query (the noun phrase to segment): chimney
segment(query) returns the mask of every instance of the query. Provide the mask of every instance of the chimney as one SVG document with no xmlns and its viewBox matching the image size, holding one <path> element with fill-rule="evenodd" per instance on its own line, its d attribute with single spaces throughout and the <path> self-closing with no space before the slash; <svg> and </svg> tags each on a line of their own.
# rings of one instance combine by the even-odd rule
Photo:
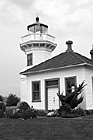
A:
<svg viewBox="0 0 93 140">
<path fill-rule="evenodd" d="M 67 47 L 67 51 L 66 49 L 67 52 L 72 51 L 73 51 L 72 48 L 73 41 L 69 40 L 70 41 L 66 41 Z"/>
<path fill-rule="evenodd" d="M 92 50 L 90 50 L 91 59 L 93 62 L 93 44 L 92 46 Z"/>
</svg>

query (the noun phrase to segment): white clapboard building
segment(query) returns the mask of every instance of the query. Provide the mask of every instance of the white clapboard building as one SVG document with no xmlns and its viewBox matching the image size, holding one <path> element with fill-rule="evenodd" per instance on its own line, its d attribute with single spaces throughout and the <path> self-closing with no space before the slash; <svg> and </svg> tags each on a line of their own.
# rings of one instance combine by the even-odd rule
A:
<svg viewBox="0 0 93 140">
<path fill-rule="evenodd" d="M 69 80 L 74 88 L 77 84 L 77 86 L 85 80 L 85 83 L 88 85 L 84 88 L 83 93 L 84 99 L 80 106 L 81 107 L 85 109 L 93 109 L 93 49 L 90 51 L 91 59 L 88 58 L 76 52 L 72 49 L 72 46 L 73 42 L 69 40 L 70 41 L 66 41 L 66 51 L 56 56 L 51 58 L 51 54 L 54 49 L 55 49 L 57 45 L 55 42 L 55 37 L 49 34 L 48 33 L 48 26 L 39 22 L 39 17 L 36 17 L 36 22 L 28 26 L 27 25 L 28 34 L 22 37 L 22 42 L 20 45 L 21 50 L 25 52 L 27 64 L 26 68 L 22 71 L 20 73 L 20 96 L 22 101 L 24 101 L 28 102 L 30 106 L 32 106 L 37 109 L 46 109 L 44 110 L 58 109 L 60 105 L 60 103 L 59 99 L 57 95 L 58 91 L 61 94 L 63 91 L 64 95 L 69 94 L 70 89 L 69 88 L 68 82 Z"/>
</svg>

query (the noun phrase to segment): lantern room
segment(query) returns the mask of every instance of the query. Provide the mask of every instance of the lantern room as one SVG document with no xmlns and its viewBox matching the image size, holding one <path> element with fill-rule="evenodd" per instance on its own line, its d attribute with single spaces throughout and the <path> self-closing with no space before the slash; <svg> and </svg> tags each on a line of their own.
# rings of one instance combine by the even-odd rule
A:
<svg viewBox="0 0 93 140">
<path fill-rule="evenodd" d="M 27 29 L 30 34 L 30 32 L 35 33 L 48 33 L 48 26 L 39 22 L 39 17 L 37 15 L 36 20 L 36 22 L 32 24 L 27 26 Z"/>
</svg>

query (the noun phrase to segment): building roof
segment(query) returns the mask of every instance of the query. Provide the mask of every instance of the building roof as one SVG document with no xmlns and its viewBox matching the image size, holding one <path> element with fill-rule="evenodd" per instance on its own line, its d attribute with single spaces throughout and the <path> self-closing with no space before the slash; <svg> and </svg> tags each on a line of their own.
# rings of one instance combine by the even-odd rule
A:
<svg viewBox="0 0 93 140">
<path fill-rule="evenodd" d="M 32 73 L 32 74 L 34 73 L 46 71 L 59 69 L 69 67 L 73 67 L 81 65 L 88 65 L 93 66 L 93 60 L 90 59 L 82 55 L 71 50 L 72 51 L 67 51 L 56 56 L 50 59 L 48 59 L 48 60 L 37 65 L 22 72 L 19 74 L 27 75 Z"/>
</svg>

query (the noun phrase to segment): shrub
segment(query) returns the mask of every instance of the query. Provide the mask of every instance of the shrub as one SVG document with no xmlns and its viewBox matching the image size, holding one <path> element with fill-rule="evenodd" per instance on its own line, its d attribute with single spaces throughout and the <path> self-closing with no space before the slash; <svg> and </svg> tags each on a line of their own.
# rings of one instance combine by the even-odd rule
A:
<svg viewBox="0 0 93 140">
<path fill-rule="evenodd" d="M 74 110 L 72 109 L 75 109 L 78 105 L 79 104 L 83 101 L 83 95 L 81 94 L 83 89 L 84 89 L 84 88 L 86 85 L 84 80 L 81 84 L 80 83 L 78 87 L 76 86 L 75 85 L 75 90 L 73 91 L 71 90 L 69 94 L 63 95 L 63 92 L 62 94 L 58 93 L 57 94 L 62 105 L 61 107 L 60 105 L 59 112 L 59 116 L 61 114 L 62 115 L 61 111 L 64 111 L 70 113 Z M 69 79 L 68 81 L 68 85 L 70 89 L 71 89 L 73 85 Z"/>
<path fill-rule="evenodd" d="M 2 102 L 0 102 L 0 118 L 4 117 L 5 112 L 6 108 L 5 104 Z"/>
<path fill-rule="evenodd" d="M 21 111 L 20 114 L 20 118 L 25 119 L 36 118 L 37 116 L 37 112 L 35 110 L 29 109 L 25 111 Z"/>
<path fill-rule="evenodd" d="M 17 104 L 20 100 L 21 99 L 16 96 L 17 95 L 10 94 L 7 99 L 6 104 L 6 106 L 16 106 Z"/>
<path fill-rule="evenodd" d="M 44 110 L 36 110 L 37 114 L 37 116 L 46 116 L 47 112 Z"/>
<path fill-rule="evenodd" d="M 0 111 L 0 118 L 3 118 L 5 115 L 6 114 L 2 111 Z"/>
<path fill-rule="evenodd" d="M 88 115 L 93 115 L 93 110 L 85 110 L 85 114 Z"/>
<path fill-rule="evenodd" d="M 78 115 L 71 113 L 66 113 L 68 114 L 63 114 L 62 117 L 65 118 L 73 118 L 78 117 Z"/>
<path fill-rule="evenodd" d="M 93 115 L 93 110 L 92 109 L 87 111 L 91 112 L 90 113 L 90 115 Z"/>
<path fill-rule="evenodd" d="M 25 111 L 29 109 L 30 109 L 30 107 L 27 102 L 23 101 L 24 102 L 18 102 L 17 106 L 17 110 L 18 109 L 21 111 Z"/>
<path fill-rule="evenodd" d="M 70 112 L 65 111 L 64 109 L 60 110 L 59 108 L 58 112 L 59 116 L 68 118 L 72 118 L 76 117 L 85 116 L 85 110 L 82 109 L 82 108 L 79 108 L 75 109 Z M 62 108 L 62 107 L 61 106 L 61 108 Z"/>
<path fill-rule="evenodd" d="M 22 108 L 20 109 L 16 107 L 9 107 L 11 108 L 7 108 L 5 113 L 5 117 L 8 118 L 18 119 L 19 118 L 25 119 L 36 118 L 37 117 L 37 113 L 36 110 L 32 109 L 28 108 L 30 109 L 26 109 Z"/>
<path fill-rule="evenodd" d="M 2 102 L 0 102 L 0 111 L 1 111 L 5 112 L 6 108 L 5 104 Z"/>
<path fill-rule="evenodd" d="M 91 115 L 91 114 L 90 110 L 85 110 L 85 114 L 87 115 Z"/>
<path fill-rule="evenodd" d="M 83 110 L 83 109 L 79 107 L 80 108 L 78 108 L 74 110 L 73 111 L 74 114 L 80 116 L 85 116 L 85 110 Z"/>
<path fill-rule="evenodd" d="M 15 119 L 20 118 L 20 115 L 16 108 L 8 108 L 10 109 L 6 109 L 5 116 L 7 118 L 14 118 Z"/>
</svg>

